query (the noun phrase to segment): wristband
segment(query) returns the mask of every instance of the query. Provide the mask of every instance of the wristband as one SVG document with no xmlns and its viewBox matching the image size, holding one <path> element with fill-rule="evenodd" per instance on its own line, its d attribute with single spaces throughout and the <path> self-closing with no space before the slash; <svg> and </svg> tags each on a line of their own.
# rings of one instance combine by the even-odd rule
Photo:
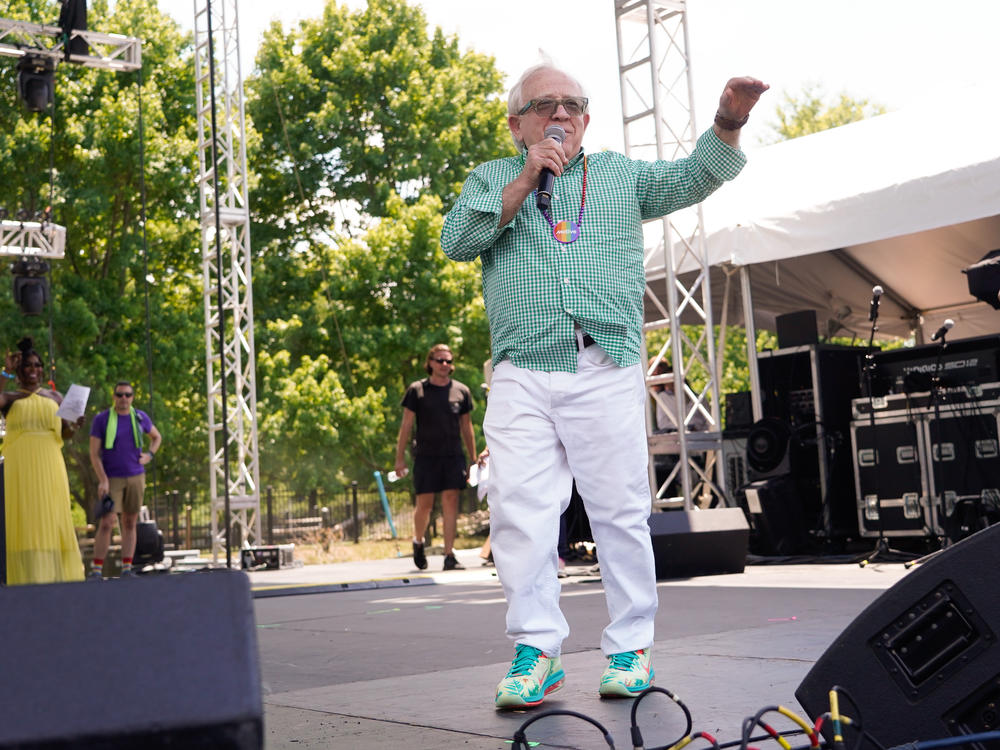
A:
<svg viewBox="0 0 1000 750">
<path fill-rule="evenodd" d="M 741 129 L 747 122 L 749 118 L 749 113 L 739 120 L 735 120 L 728 118 L 717 112 L 714 119 L 715 124 L 719 126 L 722 130 L 732 131 Z"/>
<path fill-rule="evenodd" d="M 0 370 L 0 375 L 1 375 L 5 378 L 10 379 L 14 379 L 17 375 L 9 373 L 5 370 Z"/>
</svg>

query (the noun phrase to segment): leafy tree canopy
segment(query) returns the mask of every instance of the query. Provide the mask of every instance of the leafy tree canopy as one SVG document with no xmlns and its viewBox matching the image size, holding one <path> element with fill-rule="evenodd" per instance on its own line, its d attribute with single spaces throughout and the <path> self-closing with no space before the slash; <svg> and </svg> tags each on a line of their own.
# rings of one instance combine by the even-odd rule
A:
<svg viewBox="0 0 1000 750">
<path fill-rule="evenodd" d="M 371 479 L 371 469 L 390 467 L 401 410 L 399 403 L 407 383 L 423 376 L 423 360 L 430 346 L 446 341 L 457 354 L 455 377 L 477 390 L 483 361 L 489 357 L 488 331 L 481 300 L 478 265 L 452 263 L 439 249 L 442 217 L 474 164 L 509 153 L 511 147 L 505 123 L 501 75 L 490 58 L 459 50 L 457 38 L 428 32 L 424 12 L 399 0 L 373 0 L 357 12 L 328 1 L 322 16 L 287 32 L 276 22 L 265 35 L 248 88 L 248 110 L 258 135 L 248 139 L 256 180 L 253 190 L 255 265 L 254 293 L 257 319 L 271 321 L 258 335 L 260 399 L 267 446 L 282 442 L 306 455 L 311 437 L 283 404 L 282 378 L 298 382 L 322 362 L 336 375 L 315 380 L 320 393 L 325 391 L 339 436 L 323 433 L 331 451 L 339 454 L 320 469 L 328 481 Z M 355 431 L 352 399 L 372 409 L 366 431 Z"/>
<path fill-rule="evenodd" d="M 408 382 L 424 376 L 424 357 L 432 345 L 446 341 L 456 354 L 456 378 L 476 390 L 489 349 L 488 328 L 481 300 L 478 266 L 451 262 L 440 252 L 439 237 L 442 219 L 440 199 L 428 195 L 412 205 L 393 197 L 387 207 L 389 215 L 360 238 L 343 237 L 337 244 L 317 243 L 301 272 L 318 280 L 309 299 L 296 298 L 301 311 L 268 324 L 265 334 L 275 357 L 258 356 L 261 413 L 269 415 L 263 424 L 269 442 L 301 443 L 303 452 L 309 449 L 313 433 L 300 430 L 283 404 L 288 396 L 279 385 L 291 369 L 293 381 L 314 370 L 318 362 L 337 371 L 329 380 L 318 378 L 321 389 L 329 386 L 329 419 L 342 432 L 336 440 L 339 458 L 323 467 L 327 482 L 370 478 L 370 470 L 391 467 L 402 395 Z M 360 421 L 357 412 L 359 402 L 372 412 Z"/>
<path fill-rule="evenodd" d="M 371 0 L 366 10 L 354 12 L 330 2 L 321 16 L 285 33 L 278 24 L 269 29 L 247 88 L 247 143 L 250 171 L 259 439 L 263 482 L 305 491 L 351 479 L 371 481 L 371 469 L 390 466 L 405 383 L 422 376 L 423 356 L 432 344 L 447 341 L 458 355 L 456 377 L 476 389 L 489 348 L 476 265 L 448 262 L 437 245 L 442 217 L 472 165 L 509 151 L 500 76 L 491 58 L 459 50 L 457 39 L 427 30 L 423 12 L 398 0 Z M 57 67 L 55 115 L 26 113 L 17 94 L 16 59 L 0 57 L 0 159 L 9 166 L 0 190 L 0 206 L 38 211 L 51 204 L 53 220 L 67 228 L 66 258 L 51 263 L 52 299 L 43 316 L 28 318 L 0 294 L 0 319 L 10 348 L 22 333 L 33 334 L 42 352 L 51 350 L 57 388 L 76 382 L 92 386 L 89 414 L 108 406 L 111 383 L 122 378 L 137 384 L 137 406 L 151 411 L 165 442 L 155 465 L 161 489 L 205 493 L 207 472 L 204 340 L 192 38 L 147 0 L 91 0 L 89 28 L 143 39 L 143 71 L 129 75 L 62 63 Z M 83 433 L 65 446 L 74 497 L 88 507 L 96 488 Z M 51 25 L 59 15 L 57 0 L 10 0 L 4 16 Z"/>
<path fill-rule="evenodd" d="M 344 220 L 337 203 L 349 201 L 351 211 L 370 216 L 386 216 L 391 195 L 402 195 L 410 203 L 425 194 L 437 195 L 448 206 L 473 165 L 498 155 L 498 144 L 505 142 L 504 104 L 499 95 L 503 78 L 491 58 L 473 52 L 461 53 L 456 37 L 447 37 L 438 28 L 429 36 L 424 11 L 399 0 L 371 0 L 363 10 L 354 11 L 329 0 L 320 18 L 305 21 L 286 33 L 277 21 L 266 33 L 257 55 L 257 70 L 248 81 L 248 110 L 261 139 L 252 158 L 260 179 L 255 188 L 255 202 L 264 243 L 280 235 L 284 246 L 297 239 L 338 234 Z"/>
<path fill-rule="evenodd" d="M 768 124 L 772 132 L 763 139 L 767 144 L 791 139 L 869 118 L 886 112 L 886 108 L 882 105 L 866 99 L 856 99 L 845 93 L 840 93 L 831 104 L 830 99 L 819 85 L 813 84 L 805 87 L 801 93 L 796 95 L 787 92 L 783 93 L 783 104 L 779 106 L 776 113 L 778 121 Z"/>
<path fill-rule="evenodd" d="M 118 379 L 132 380 L 138 387 L 137 407 L 150 410 L 166 442 L 157 464 L 165 483 L 182 490 L 203 484 L 207 474 L 204 426 L 203 341 L 195 191 L 192 174 L 195 162 L 194 89 L 191 41 L 172 19 L 146 0 L 118 0 L 111 11 L 108 0 L 92 0 L 88 14 L 89 28 L 143 39 L 143 73 L 119 73 L 60 62 L 55 71 L 55 105 L 50 112 L 28 113 L 19 100 L 15 58 L 0 58 L 0 161 L 7 166 L 0 190 L 0 204 L 13 213 L 22 207 L 34 212 L 51 205 L 53 221 L 67 228 L 66 257 L 51 262 L 51 300 L 42 317 L 24 317 L 9 295 L 0 295 L 0 325 L 7 334 L 0 346 L 10 349 L 22 333 L 33 334 L 40 351 L 49 352 L 57 388 L 64 391 L 72 381 L 92 386 L 89 415 L 109 406 L 111 385 Z M 87 456 L 87 434 L 80 434 L 65 446 L 73 494 L 83 503 L 97 491 Z M 58 1 L 10 0 L 4 17 L 54 25 L 59 13 Z M 154 379 L 147 378 L 147 297 L 150 311 L 150 340 L 155 342 Z M 146 221 L 143 227 L 143 191 L 146 195 Z M 153 407 L 149 405 L 151 383 L 154 389 Z"/>
</svg>

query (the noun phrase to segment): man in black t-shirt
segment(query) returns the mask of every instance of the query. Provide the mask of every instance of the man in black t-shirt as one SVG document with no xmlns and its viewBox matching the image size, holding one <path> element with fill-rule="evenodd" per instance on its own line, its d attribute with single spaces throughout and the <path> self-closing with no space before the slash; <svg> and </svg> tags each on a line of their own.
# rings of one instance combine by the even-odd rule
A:
<svg viewBox="0 0 1000 750">
<path fill-rule="evenodd" d="M 463 569 L 453 554 L 460 491 L 467 483 L 469 465 L 477 460 L 471 417 L 473 403 L 469 387 L 451 378 L 453 367 L 453 355 L 448 345 L 438 344 L 429 351 L 425 364 L 429 377 L 410 384 L 402 401 L 403 415 L 397 443 L 395 470 L 399 477 L 406 476 L 405 450 L 415 423 L 416 435 L 411 447 L 416 497 L 414 516 L 413 559 L 419 569 L 426 569 L 427 563 L 423 542 L 432 509 L 435 493 L 441 492 L 444 544 L 444 570 Z M 463 454 L 463 442 L 469 459 Z"/>
</svg>

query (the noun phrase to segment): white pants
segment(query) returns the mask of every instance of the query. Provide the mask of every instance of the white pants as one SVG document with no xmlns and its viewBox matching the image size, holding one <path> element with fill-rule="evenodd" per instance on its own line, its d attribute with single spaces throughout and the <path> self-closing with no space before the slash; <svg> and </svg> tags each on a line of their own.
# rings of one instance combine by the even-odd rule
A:
<svg viewBox="0 0 1000 750">
<path fill-rule="evenodd" d="M 484 427 L 491 463 L 489 496 L 492 550 L 497 572 L 508 602 L 507 635 L 517 643 L 534 646 L 550 656 L 557 656 L 570 629 L 559 607 L 560 588 L 557 549 L 559 517 L 569 504 L 573 479 L 584 502 L 598 554 L 610 620 L 602 635 L 601 647 L 606 656 L 652 645 L 657 598 L 654 563 L 648 522 L 651 506 L 645 426 L 645 387 L 641 366 L 619 368 L 597 344 L 579 351 L 577 373 L 542 372 L 519 368 L 504 359 L 494 370 Z"/>
</svg>

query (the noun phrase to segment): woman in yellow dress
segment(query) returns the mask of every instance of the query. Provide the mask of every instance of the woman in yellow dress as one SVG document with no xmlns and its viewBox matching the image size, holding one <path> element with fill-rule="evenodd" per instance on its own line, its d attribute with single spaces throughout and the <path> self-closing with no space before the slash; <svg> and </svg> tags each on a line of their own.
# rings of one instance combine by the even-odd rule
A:
<svg viewBox="0 0 1000 750">
<path fill-rule="evenodd" d="M 19 351 L 7 356 L 6 371 L 16 373 L 18 390 L 0 392 L 0 411 L 5 417 L 6 431 L 3 441 L 7 571 L 8 585 L 84 580 L 84 573 L 81 555 L 72 520 L 68 478 L 62 451 L 63 439 L 69 438 L 82 422 L 82 418 L 73 425 L 55 414 L 62 399 L 58 392 L 41 387 L 44 370 L 41 357 L 34 349 L 30 337 L 17 342 Z"/>
</svg>

